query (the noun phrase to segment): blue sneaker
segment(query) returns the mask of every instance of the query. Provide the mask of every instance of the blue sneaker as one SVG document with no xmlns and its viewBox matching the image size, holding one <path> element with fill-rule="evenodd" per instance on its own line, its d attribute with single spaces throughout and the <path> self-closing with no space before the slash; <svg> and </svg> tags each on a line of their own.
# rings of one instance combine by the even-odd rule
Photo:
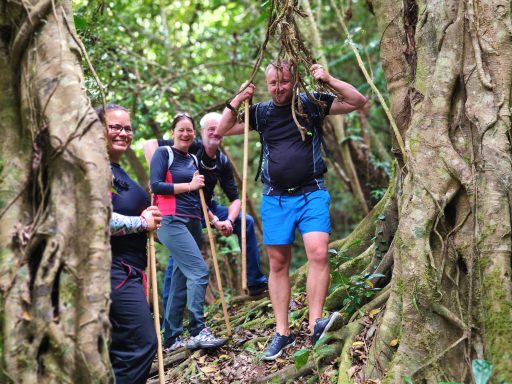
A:
<svg viewBox="0 0 512 384">
<path fill-rule="evenodd" d="M 262 361 L 272 361 L 277 359 L 282 354 L 284 349 L 289 347 L 295 345 L 295 337 L 291 332 L 289 336 L 283 336 L 277 332 L 273 339 L 270 345 L 264 353 L 262 357 Z"/>
<path fill-rule="evenodd" d="M 313 345 L 315 345 L 318 340 L 325 336 L 325 335 L 329 330 L 334 329 L 333 325 L 338 322 L 338 320 L 342 318 L 340 312 L 334 312 L 327 318 L 320 318 L 315 320 L 314 331 L 310 338 Z"/>
</svg>

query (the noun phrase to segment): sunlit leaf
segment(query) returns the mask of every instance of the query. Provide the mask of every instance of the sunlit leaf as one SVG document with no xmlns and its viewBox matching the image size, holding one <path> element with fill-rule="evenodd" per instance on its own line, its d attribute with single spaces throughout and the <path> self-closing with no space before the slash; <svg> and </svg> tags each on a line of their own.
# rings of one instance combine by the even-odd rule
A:
<svg viewBox="0 0 512 384">
<path fill-rule="evenodd" d="M 381 310 L 382 309 L 374 309 L 369 312 L 369 316 L 372 320 Z"/>
</svg>

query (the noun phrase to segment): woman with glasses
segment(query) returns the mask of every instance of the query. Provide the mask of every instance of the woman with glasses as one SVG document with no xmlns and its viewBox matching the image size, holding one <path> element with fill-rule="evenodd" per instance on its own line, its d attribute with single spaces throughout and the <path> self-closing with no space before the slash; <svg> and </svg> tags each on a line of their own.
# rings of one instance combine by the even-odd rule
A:
<svg viewBox="0 0 512 384">
<path fill-rule="evenodd" d="M 111 233 L 112 266 L 111 271 L 111 303 L 109 316 L 112 327 L 112 339 L 109 349 L 110 358 L 117 384 L 145 383 L 157 349 L 157 339 L 149 306 L 145 296 L 146 284 L 144 271 L 147 265 L 147 255 L 146 251 L 147 231 L 156 230 L 161 219 L 158 208 L 150 205 L 149 197 L 141 186 L 128 176 L 120 165 L 121 156 L 130 146 L 133 135 L 129 113 L 126 108 L 113 104 L 107 104 L 105 111 L 101 107 L 96 110 L 100 118 L 107 126 L 106 138 L 108 155 L 110 160 L 113 178 L 113 189 L 112 198 L 113 214 L 110 225 Z"/>
<path fill-rule="evenodd" d="M 194 141 L 196 134 L 194 121 L 188 114 L 182 113 L 175 116 L 172 123 L 172 135 L 174 142 L 172 147 L 160 147 L 155 151 L 150 164 L 150 178 L 152 191 L 156 196 L 157 205 L 163 216 L 161 227 L 158 231 L 158 238 L 168 248 L 174 259 L 172 278 L 164 320 L 164 337 L 163 346 L 166 351 L 173 351 L 185 346 L 183 338 L 183 314 L 186 306 L 189 313 L 189 329 L 190 338 L 186 345 L 190 349 L 210 349 L 222 346 L 226 340 L 214 336 L 209 328 L 205 326 L 204 311 L 205 293 L 209 278 L 209 269 L 200 251 L 202 243 L 201 214 L 201 205 L 198 190 L 204 186 L 204 177 L 198 173 L 197 160 L 188 152 Z"/>
</svg>

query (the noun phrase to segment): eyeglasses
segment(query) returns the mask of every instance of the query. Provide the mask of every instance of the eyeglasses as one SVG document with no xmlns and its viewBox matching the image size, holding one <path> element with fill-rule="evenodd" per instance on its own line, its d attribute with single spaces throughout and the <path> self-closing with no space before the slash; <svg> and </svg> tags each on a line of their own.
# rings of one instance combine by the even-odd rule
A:
<svg viewBox="0 0 512 384">
<path fill-rule="evenodd" d="M 119 134 L 124 130 L 127 135 L 133 135 L 133 130 L 131 126 L 124 126 L 116 124 L 117 125 L 108 125 L 108 127 L 112 133 Z"/>
</svg>

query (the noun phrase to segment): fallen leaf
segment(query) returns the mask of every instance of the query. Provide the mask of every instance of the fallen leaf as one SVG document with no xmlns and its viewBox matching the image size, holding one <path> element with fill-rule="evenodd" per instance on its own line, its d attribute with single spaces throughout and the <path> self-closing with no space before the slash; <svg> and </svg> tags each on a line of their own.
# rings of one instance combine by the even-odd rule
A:
<svg viewBox="0 0 512 384">
<path fill-rule="evenodd" d="M 364 342 L 358 341 L 354 342 L 353 341 L 352 347 L 357 348 L 363 346 L 364 346 Z"/>
<path fill-rule="evenodd" d="M 366 340 L 371 340 L 377 329 L 377 327 L 376 325 L 372 325 L 368 330 L 366 333 L 365 341 Z"/>
<path fill-rule="evenodd" d="M 393 347 L 397 346 L 399 343 L 399 339 L 394 339 L 390 341 L 389 345 Z"/>
<path fill-rule="evenodd" d="M 375 315 L 376 315 L 382 310 L 378 309 L 374 309 L 369 312 L 369 317 L 373 319 Z"/>
<path fill-rule="evenodd" d="M 209 366 L 205 366 L 207 367 L 201 367 L 200 370 L 204 373 L 213 373 L 217 371 L 217 368 L 215 367 Z"/>
</svg>

